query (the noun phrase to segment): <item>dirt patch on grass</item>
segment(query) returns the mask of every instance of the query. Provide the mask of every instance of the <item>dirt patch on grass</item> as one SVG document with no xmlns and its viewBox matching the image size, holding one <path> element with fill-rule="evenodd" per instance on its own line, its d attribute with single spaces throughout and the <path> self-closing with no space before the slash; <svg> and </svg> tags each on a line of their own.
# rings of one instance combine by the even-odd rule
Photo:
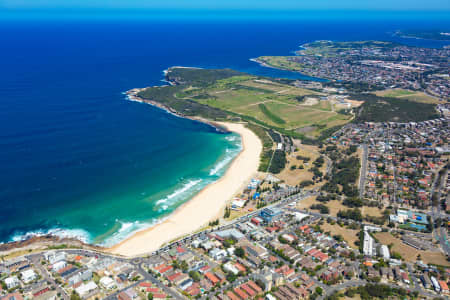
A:
<svg viewBox="0 0 450 300">
<path fill-rule="evenodd" d="M 301 104 L 303 105 L 310 106 L 318 104 L 318 99 L 316 98 L 310 97 L 306 97 L 303 103 Z"/>
<path fill-rule="evenodd" d="M 330 210 L 330 215 L 335 216 L 337 216 L 337 214 L 339 211 L 340 210 L 345 210 L 349 209 L 349 208 L 345 206 L 338 200 L 331 200 L 331 201 L 324 203 Z"/>
<path fill-rule="evenodd" d="M 445 256 L 442 252 L 424 251 L 420 251 L 412 247 L 405 244 L 399 239 L 394 236 L 388 232 L 381 232 L 374 235 L 379 241 L 381 243 L 386 245 L 393 244 L 391 251 L 397 252 L 406 260 L 412 262 L 416 261 L 418 255 L 420 254 L 423 262 L 429 264 L 434 264 L 446 266 L 450 266 L 450 262 L 447 261 Z"/>
<path fill-rule="evenodd" d="M 364 206 L 361 208 L 361 212 L 363 216 L 369 215 L 370 216 L 376 217 L 380 217 L 384 214 L 382 214 L 382 210 L 377 207 L 372 207 Z"/>
<path fill-rule="evenodd" d="M 306 145 L 300 145 L 299 150 L 288 155 L 287 156 L 287 163 L 285 169 L 279 174 L 276 176 L 285 182 L 290 185 L 298 185 L 303 181 L 312 180 L 313 173 L 308 170 L 313 167 L 313 163 L 320 155 L 316 146 Z M 309 158 L 310 160 L 307 162 L 303 160 L 298 160 L 296 156 L 300 156 Z M 324 164 L 320 169 L 324 175 L 326 170 L 326 160 Z M 295 170 L 290 168 L 295 165 Z M 300 166 L 303 166 L 303 169 L 300 169 Z M 313 187 L 307 187 L 308 189 Z"/>
<path fill-rule="evenodd" d="M 424 262 L 428 264 L 433 264 L 445 266 L 450 266 L 450 262 L 448 262 L 446 258 L 443 254 L 444 253 L 439 252 L 425 251 L 421 251 L 421 257 Z"/>
<path fill-rule="evenodd" d="M 348 99 L 344 100 L 349 103 L 351 103 L 352 107 L 357 107 L 361 106 L 364 102 L 365 101 L 350 100 Z"/>
<path fill-rule="evenodd" d="M 324 223 L 321 228 L 325 231 L 323 232 L 328 232 L 328 231 L 333 235 L 341 235 L 350 247 L 355 248 L 353 249 L 358 249 L 358 248 L 355 244 L 355 243 L 358 239 L 357 235 L 359 231 L 342 227 L 337 224 L 332 225 L 328 223 Z"/>
<path fill-rule="evenodd" d="M 333 200 L 326 202 L 322 202 L 316 201 L 316 196 L 314 196 L 305 199 L 299 202 L 300 203 L 296 206 L 300 209 L 310 209 L 310 206 L 314 204 L 323 204 L 329 208 L 330 212 L 329 214 L 332 216 L 336 216 L 339 210 L 345 210 L 349 208 L 341 204 L 341 202 L 337 200 Z"/>
<path fill-rule="evenodd" d="M 313 197 L 309 197 L 298 202 L 297 207 L 297 208 L 302 209 L 309 209 L 310 206 L 314 204 L 318 203 L 320 202 L 316 201 L 316 196 L 311 196 Z"/>
<path fill-rule="evenodd" d="M 313 131 L 317 128 L 313 126 L 307 126 L 305 127 L 299 128 L 295 130 L 296 132 L 301 133 L 308 133 Z"/>
<path fill-rule="evenodd" d="M 412 247 L 405 244 L 399 239 L 393 236 L 391 233 L 387 232 L 379 232 L 381 233 L 376 233 L 375 236 L 379 241 L 381 243 L 387 245 L 393 244 L 392 249 L 391 247 L 391 252 L 396 252 L 400 254 L 405 260 L 410 261 L 415 261 L 419 252 L 419 251 Z"/>
</svg>

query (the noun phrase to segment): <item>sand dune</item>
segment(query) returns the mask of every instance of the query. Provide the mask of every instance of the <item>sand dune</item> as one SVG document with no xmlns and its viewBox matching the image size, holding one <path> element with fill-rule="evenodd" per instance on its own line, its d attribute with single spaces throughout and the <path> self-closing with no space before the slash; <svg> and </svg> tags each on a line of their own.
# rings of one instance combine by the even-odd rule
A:
<svg viewBox="0 0 450 300">
<path fill-rule="evenodd" d="M 239 155 L 236 157 L 223 177 L 206 187 L 197 195 L 178 209 L 162 223 L 142 231 L 138 232 L 129 238 L 114 246 L 109 249 L 111 253 L 129 256 L 135 256 L 145 254 L 157 250 L 160 246 L 177 238 L 193 232 L 209 222 L 221 216 L 226 203 L 240 190 L 257 171 L 259 163 L 259 159 L 262 149 L 262 144 L 258 137 L 250 130 L 246 128 L 243 124 L 227 123 L 219 123 L 232 131 L 241 135 L 243 148 Z"/>
</svg>

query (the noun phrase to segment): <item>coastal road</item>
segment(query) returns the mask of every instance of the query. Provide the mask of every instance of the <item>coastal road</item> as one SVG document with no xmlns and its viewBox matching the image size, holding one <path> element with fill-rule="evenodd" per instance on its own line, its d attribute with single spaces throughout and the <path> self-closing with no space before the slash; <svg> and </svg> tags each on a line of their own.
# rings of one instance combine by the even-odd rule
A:
<svg viewBox="0 0 450 300">
<path fill-rule="evenodd" d="M 362 150 L 363 150 L 361 162 L 360 176 L 359 185 L 359 196 L 361 200 L 364 196 L 365 184 L 367 172 L 367 166 L 368 150 L 368 146 L 365 142 L 363 145 L 362 143 Z"/>
</svg>

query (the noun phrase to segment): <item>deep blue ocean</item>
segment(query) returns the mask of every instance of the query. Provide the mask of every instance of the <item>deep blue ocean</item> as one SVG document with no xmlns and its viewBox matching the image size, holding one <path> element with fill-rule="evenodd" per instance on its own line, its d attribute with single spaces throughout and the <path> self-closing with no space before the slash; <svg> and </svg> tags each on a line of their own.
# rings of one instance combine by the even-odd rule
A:
<svg viewBox="0 0 450 300">
<path fill-rule="evenodd" d="M 158 222 L 208 184 L 218 179 L 240 149 L 240 138 L 233 134 L 220 134 L 207 125 L 175 117 L 163 111 L 148 105 L 127 101 L 123 94 L 127 89 L 164 84 L 162 71 L 173 65 L 212 68 L 232 68 L 258 75 L 295 78 L 307 78 L 303 75 L 261 67 L 248 59 L 263 55 L 285 55 L 297 50 L 301 44 L 319 39 L 336 40 L 392 40 L 418 46 L 441 47 L 449 43 L 392 37 L 392 32 L 398 29 L 419 28 L 449 28 L 449 19 L 422 18 L 420 25 L 415 18 L 390 19 L 376 18 L 345 20 L 341 18 L 308 19 L 290 17 L 275 19 L 242 18 L 186 20 L 181 18 L 161 19 L 112 19 L 29 20 L 8 18 L 0 22 L 0 241 L 19 239 L 30 233 L 48 233 L 74 235 L 91 242 L 110 245 L 124 238 L 134 231 Z"/>
</svg>

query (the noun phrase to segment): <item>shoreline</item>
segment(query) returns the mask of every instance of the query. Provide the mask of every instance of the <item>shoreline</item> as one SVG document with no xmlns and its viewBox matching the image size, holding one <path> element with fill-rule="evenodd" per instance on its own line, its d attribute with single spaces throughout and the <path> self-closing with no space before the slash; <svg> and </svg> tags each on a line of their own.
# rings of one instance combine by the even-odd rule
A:
<svg viewBox="0 0 450 300">
<path fill-rule="evenodd" d="M 130 237 L 109 248 L 103 249 L 107 252 L 130 257 L 141 255 L 157 250 L 163 245 L 178 238 L 196 231 L 211 221 L 221 217 L 223 210 L 226 205 L 245 185 L 257 172 L 259 164 L 259 159 L 262 148 L 262 144 L 258 137 L 241 123 L 218 123 L 219 126 L 224 127 L 228 130 L 240 134 L 242 141 L 242 150 L 234 159 L 226 172 L 221 178 L 205 187 L 196 195 L 191 199 L 179 207 L 173 212 L 162 222 L 149 228 L 136 232 Z"/>
<path fill-rule="evenodd" d="M 224 126 L 219 123 L 221 122 L 215 122 L 196 116 L 189 116 L 181 114 L 175 110 L 165 105 L 153 100 L 140 98 L 137 95 L 140 91 L 146 88 L 135 88 L 125 92 L 129 101 L 137 102 L 145 104 L 148 104 L 161 109 L 174 116 L 191 120 L 203 123 L 208 125 L 214 128 L 219 132 L 227 133 L 231 131 Z"/>
</svg>

